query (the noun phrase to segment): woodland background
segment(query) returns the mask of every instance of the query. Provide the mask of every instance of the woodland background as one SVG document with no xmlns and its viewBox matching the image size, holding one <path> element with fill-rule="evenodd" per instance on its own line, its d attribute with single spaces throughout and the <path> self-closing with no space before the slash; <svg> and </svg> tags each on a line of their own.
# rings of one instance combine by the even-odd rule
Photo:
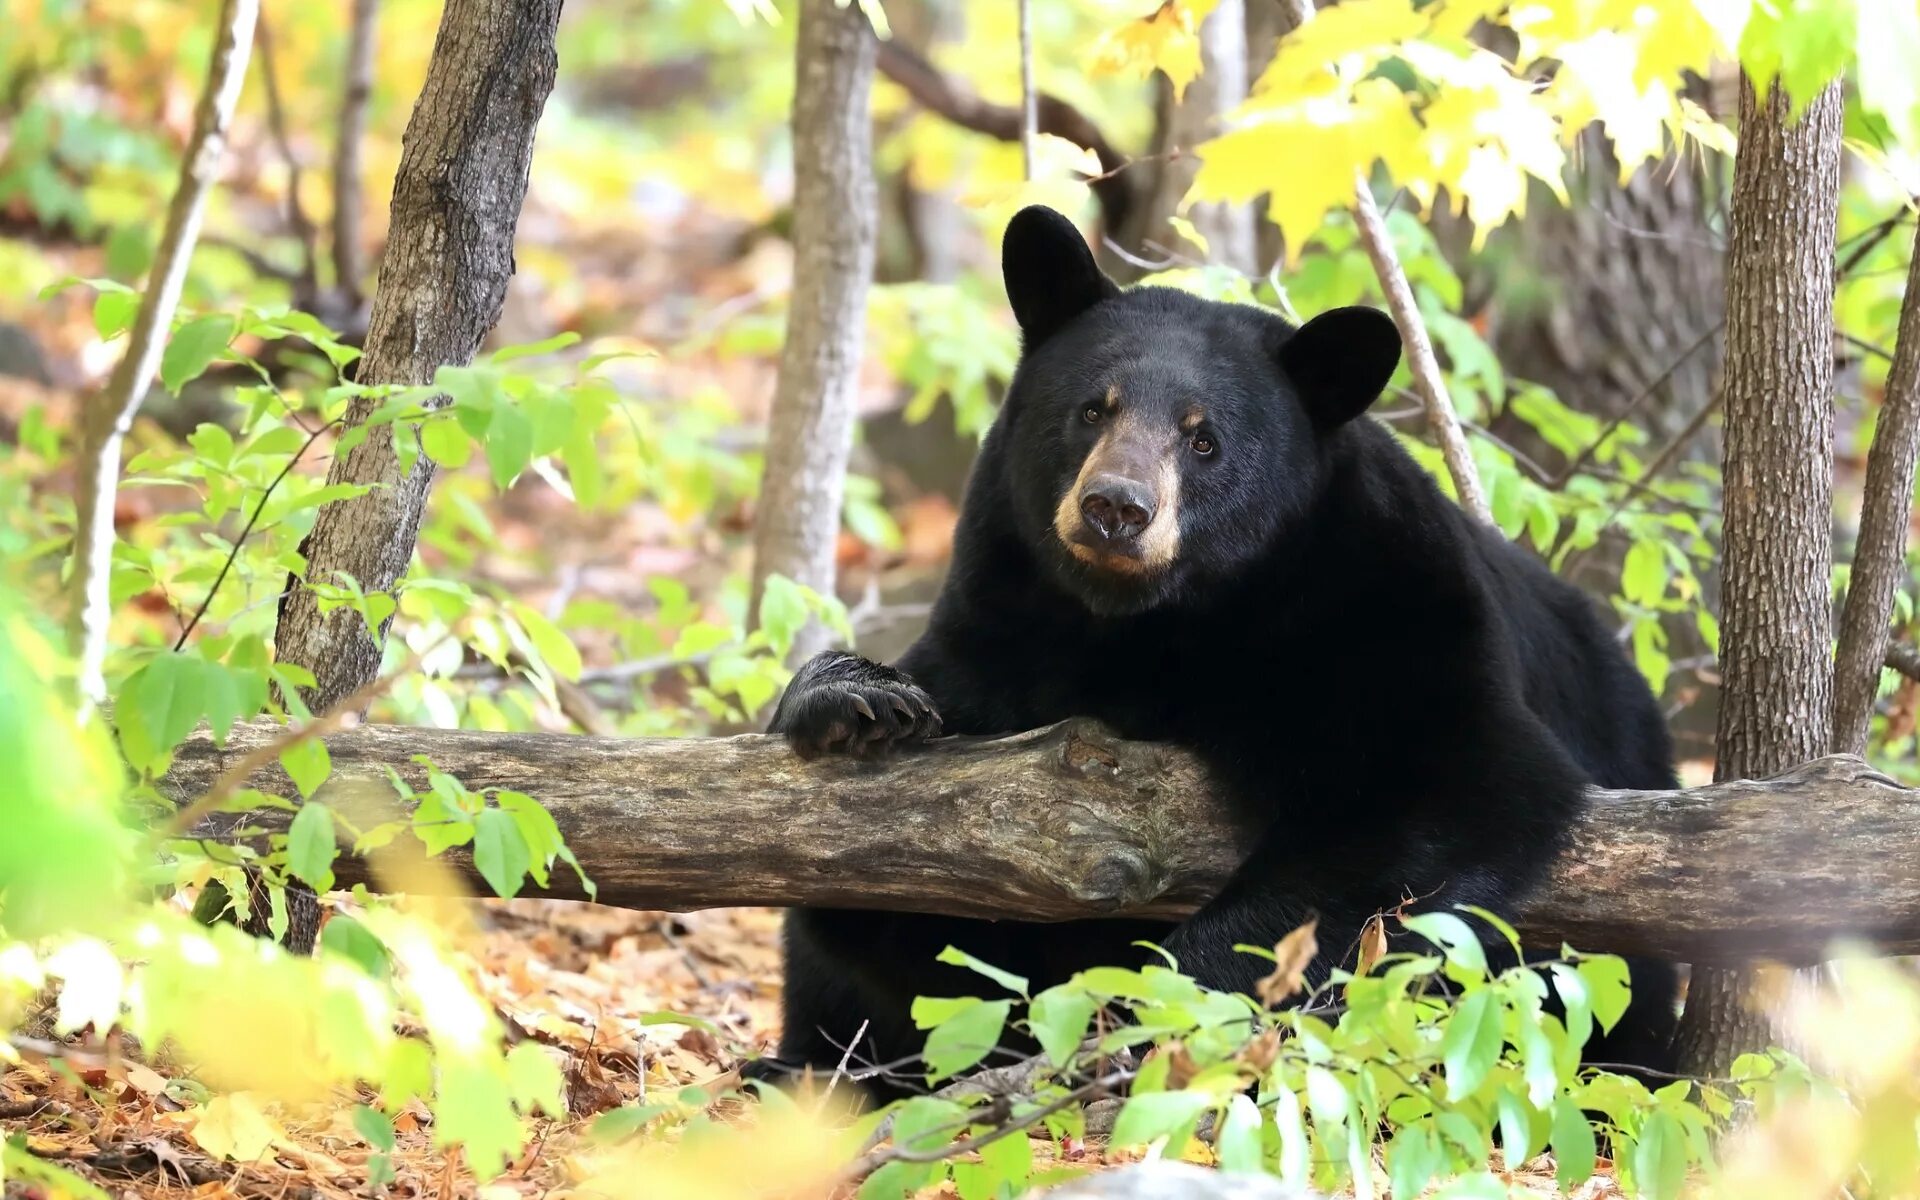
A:
<svg viewBox="0 0 1920 1200">
<path fill-rule="evenodd" d="M 125 394 L 169 218 L 244 2 L 9 0 L 0 38 L 0 919 L 7 1192 L 1018 1195 L 1054 1167 L 1109 1166 L 1148 1154 L 1260 1170 L 1323 1188 L 1664 1194 L 1706 1180 L 1804 1194 L 1906 1194 L 1920 1100 L 1896 1077 L 1920 1053 L 1920 1006 L 1899 970 L 1868 965 L 1791 1004 L 1800 1035 L 1843 1028 L 1875 1040 L 1811 1047 L 1823 1092 L 1796 1056 L 1722 1038 L 1709 1068 L 1675 1093 L 1580 1082 L 1530 1043 L 1527 989 L 1439 960 L 1396 977 L 1408 1003 L 1340 1020 L 1339 1069 L 1286 1055 L 1298 1144 L 1279 1100 L 1250 1119 L 1229 1097 L 1264 1052 L 1259 1027 L 1213 1045 L 1215 998 L 1147 996 L 1111 979 L 1084 997 L 1176 1009 L 1159 1058 L 1127 1069 L 1139 1113 L 1117 1129 L 1081 1114 L 1103 1099 L 1068 1075 L 1002 1105 L 930 1099 L 889 1143 L 783 1124 L 728 1093 L 776 1031 L 776 913 L 743 907 L 689 913 L 616 910 L 551 900 L 326 899 L 340 855 L 416 839 L 507 897 L 571 869 L 535 777 L 483 789 L 457 770 L 394 761 L 408 815 L 364 822 L 334 795 L 311 801 L 333 768 L 311 714 L 365 708 L 373 721 L 423 728 L 632 737 L 730 734 L 759 729 L 796 655 L 826 637 L 885 660 L 911 641 L 937 587 L 970 459 L 1018 352 L 995 261 L 1004 221 L 1025 202 L 1046 201 L 1083 221 L 1114 277 L 1195 289 L 1299 313 L 1386 302 L 1369 202 L 1431 341 L 1437 374 L 1404 369 L 1375 411 L 1451 489 L 1465 462 L 1507 534 L 1593 592 L 1664 701 L 1691 785 L 1863 749 L 1875 768 L 1912 785 L 1919 709 L 1910 514 L 1914 195 L 1920 191 L 1920 10 L 1901 4 L 1540 4 L 1342 2 L 1293 32 L 1281 4 L 577 0 L 521 7 L 420 0 L 265 3 L 243 45 L 202 229 L 153 338 L 155 381 L 131 426 L 97 550 L 103 621 L 68 654 L 103 398 Z M 435 248 L 393 234 L 443 200 L 408 189 L 403 130 L 440 110 L 469 270 L 505 287 L 496 321 L 486 300 L 443 280 L 473 346 L 358 386 L 368 362 L 396 368 L 376 315 L 380 287 L 426 277 Z M 1799 573 L 1762 578 L 1757 608 L 1814 611 L 1811 667 L 1723 712 L 1724 565 L 1744 503 Z M 177 799 L 163 785 L 237 720 L 289 721 L 278 799 L 224 778 L 194 814 L 282 812 L 252 840 L 154 816 L 164 853 L 126 831 L 126 804 Z M 292 591 L 317 523 L 386 494 L 327 473 L 350 453 L 437 465 L 415 552 L 384 531 L 362 539 L 369 565 Z M 1789 133 L 1770 244 L 1800 247 L 1792 263 L 1731 255 L 1736 149 L 1756 113 Z M 1830 620 L 1852 591 L 1883 596 L 1866 668 L 1831 669 Z M 1724 460 L 1759 481 L 1723 489 L 1724 412 L 1803 438 Z M 1735 1110 L 1772 1119 L 1722 1178 L 1707 1133 Z M 1891 547 L 1871 588 L 1849 589 L 1875 495 Z M 1448 1080 L 1410 1111 L 1378 1093 L 1379 1069 Z M 1009 1018 L 1008 1000 L 929 1014 L 948 1051 L 968 1022 Z M 445 28 L 475 30 L 468 74 L 430 78 Z M 514 97 L 537 92 L 530 158 L 478 161 L 511 148 Z M 1753 736 L 1768 714 L 1821 710 L 1803 738 Z M 190 923 L 230 898 L 258 940 Z M 1419 999 L 1443 970 L 1486 1004 Z M 316 959 L 272 947 L 324 919 Z M 1377 715 L 1383 755 L 1398 707 L 1383 678 Z M 1891 473 L 1869 479 L 1868 450 L 1884 424 Z M 1781 1129 L 1825 1130 L 1827 1150 L 1779 1141 Z M 137 880 L 157 906 L 113 908 Z"/>
</svg>

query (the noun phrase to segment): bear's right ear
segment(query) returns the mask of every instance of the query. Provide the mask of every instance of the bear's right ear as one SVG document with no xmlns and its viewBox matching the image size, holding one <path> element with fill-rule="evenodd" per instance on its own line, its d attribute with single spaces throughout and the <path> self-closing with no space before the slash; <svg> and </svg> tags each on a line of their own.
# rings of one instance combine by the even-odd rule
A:
<svg viewBox="0 0 1920 1200">
<path fill-rule="evenodd" d="M 1006 291 L 1023 336 L 1023 348 L 1031 351 L 1072 319 L 1103 300 L 1119 294 L 1120 288 L 1102 273 L 1080 232 L 1064 215 L 1044 206 L 1034 205 L 1024 208 L 1012 218 L 1003 238 L 1002 261 Z"/>
<path fill-rule="evenodd" d="M 1354 305 L 1320 313 L 1300 327 L 1279 347 L 1279 360 L 1293 382 L 1301 400 L 1321 428 L 1329 431 L 1359 416 L 1380 396 L 1397 366 L 1402 350 L 1401 338 L 1393 319 L 1378 309 Z"/>
</svg>

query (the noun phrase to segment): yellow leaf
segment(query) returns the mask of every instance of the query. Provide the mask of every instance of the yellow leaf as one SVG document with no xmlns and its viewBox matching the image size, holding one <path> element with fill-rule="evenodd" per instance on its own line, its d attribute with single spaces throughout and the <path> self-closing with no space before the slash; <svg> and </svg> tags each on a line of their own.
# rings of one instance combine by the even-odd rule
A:
<svg viewBox="0 0 1920 1200">
<path fill-rule="evenodd" d="M 213 1158 L 244 1163 L 256 1162 L 266 1155 L 276 1141 L 286 1136 L 284 1129 L 262 1111 L 254 1097 L 250 1093 L 241 1092 L 215 1096 L 209 1101 L 191 1132 L 192 1139 Z"/>
<path fill-rule="evenodd" d="M 1088 70 L 1095 76 L 1116 75 L 1144 78 L 1156 68 L 1165 74 L 1174 88 L 1176 99 L 1182 98 L 1186 88 L 1201 71 L 1200 24 L 1216 5 L 1218 0 L 1166 0 L 1152 14 L 1127 23 L 1106 35 L 1096 47 Z"/>
<path fill-rule="evenodd" d="M 1312 21 L 1289 34 L 1252 89 L 1253 96 L 1285 101 L 1312 87 L 1314 78 L 1332 72 L 1356 80 L 1396 53 L 1401 43 L 1427 32 L 1428 17 L 1414 10 L 1409 0 L 1344 0 L 1339 4 L 1320 10 Z"/>
</svg>

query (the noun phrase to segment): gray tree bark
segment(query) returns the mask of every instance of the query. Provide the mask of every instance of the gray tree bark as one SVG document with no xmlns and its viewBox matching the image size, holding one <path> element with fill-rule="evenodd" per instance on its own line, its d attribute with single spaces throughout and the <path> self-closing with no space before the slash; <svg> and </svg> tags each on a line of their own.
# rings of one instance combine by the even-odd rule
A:
<svg viewBox="0 0 1920 1200">
<path fill-rule="evenodd" d="M 1867 464 L 1863 508 L 1835 659 L 1832 749 L 1847 753 L 1864 754 L 1887 643 L 1895 592 L 1907 576 L 1905 557 L 1911 514 L 1916 458 L 1920 456 L 1920 236 L 1916 239 L 1902 306 L 1895 350 Z"/>
<path fill-rule="evenodd" d="M 423 89 L 407 126 L 392 201 L 389 235 L 357 382 L 370 385 L 429 384 L 440 365 L 468 363 L 498 318 L 514 268 L 513 241 L 528 182 L 534 135 L 556 71 L 554 40 L 562 0 L 447 0 Z M 333 460 L 328 482 L 375 485 L 363 496 L 324 505 L 303 547 L 310 582 L 331 583 L 348 574 L 367 592 L 390 592 L 411 561 L 435 466 L 423 456 L 404 472 L 388 438 L 374 435 Z M 304 697 L 314 711 L 327 709 L 377 676 L 388 621 L 371 637 L 359 616 L 344 607 L 322 617 L 313 591 L 294 579 L 282 600 L 275 640 L 278 659 L 308 668 L 318 682 Z M 380 402 L 358 398 L 345 415 L 348 428 L 364 423 Z"/>
<path fill-rule="evenodd" d="M 113 517 L 123 446 L 161 359 L 200 230 L 206 198 L 225 148 L 227 132 L 244 81 L 259 10 L 258 0 L 227 0 L 222 6 L 207 77 L 146 288 L 129 334 L 128 347 L 105 387 L 80 413 L 81 445 L 78 458 L 71 626 L 77 655 L 78 690 L 89 707 L 105 699 L 104 666 L 108 628 L 112 615 L 109 581 L 115 531 Z"/>
<path fill-rule="evenodd" d="M 1121 741 L 1091 722 L 1074 721 L 1006 738 L 944 738 L 885 762 L 801 761 L 776 737 L 620 739 L 363 726 L 326 738 L 335 772 L 318 794 L 361 828 L 398 814 L 384 767 L 425 788 L 419 754 L 472 787 L 527 790 L 549 809 L 607 905 L 675 910 L 746 905 L 861 907 L 1052 922 L 1106 915 L 1178 917 L 1194 911 L 1229 878 L 1246 849 L 1195 757 L 1168 745 Z M 1598 792 L 1548 885 L 1521 907 L 1520 925 L 1543 943 L 1712 963 L 1762 955 L 1813 962 L 1842 934 L 1874 938 L 1891 951 L 1920 949 L 1920 808 L 1910 792 L 1850 756 L 1820 759 L 1772 779 L 1666 792 Z M 206 794 L 238 760 L 285 730 L 265 722 L 237 726 L 224 749 L 201 733 L 183 746 L 161 789 L 181 803 Z M 255 838 L 286 829 L 288 812 L 218 813 L 195 826 L 196 835 L 222 840 L 247 827 Z M 270 794 L 295 794 L 272 756 L 248 784 Z M 378 882 L 369 863 L 344 856 L 335 868 L 341 886 Z M 473 890 L 486 887 L 463 849 L 445 859 Z M 545 895 L 580 897 L 578 885 L 562 866 Z"/>
<path fill-rule="evenodd" d="M 876 55 L 876 40 L 859 6 L 827 0 L 801 0 L 792 125 L 795 178 L 792 235 L 795 254 L 792 289 L 755 521 L 752 623 L 756 623 L 766 578 L 777 573 L 829 597 L 833 593 L 845 474 L 854 429 L 855 403 L 864 339 L 866 300 L 873 271 L 878 202 L 871 161 L 870 95 Z M 795 662 L 827 647 L 829 633 L 817 620 L 797 635 L 790 656 Z"/>
<path fill-rule="evenodd" d="M 1763 102 L 1743 79 L 1727 270 L 1723 561 L 1722 677 L 1716 780 L 1772 774 L 1825 752 L 1831 743 L 1833 667 L 1830 636 L 1833 276 L 1844 98 L 1837 84 L 1821 95 L 1798 122 L 1788 125 L 1788 101 L 1776 87 Z M 1686 1070 L 1721 1074 L 1737 1054 L 1766 1046 L 1768 1022 L 1750 1009 L 1746 973 L 1695 970 L 1677 1042 Z"/>
</svg>

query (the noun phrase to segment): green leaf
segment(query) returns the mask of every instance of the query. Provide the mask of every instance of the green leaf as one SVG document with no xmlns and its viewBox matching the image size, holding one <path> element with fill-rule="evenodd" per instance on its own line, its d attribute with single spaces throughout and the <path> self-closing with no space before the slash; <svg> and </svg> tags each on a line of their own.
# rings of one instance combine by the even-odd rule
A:
<svg viewBox="0 0 1920 1200">
<path fill-rule="evenodd" d="M 1110 1138 L 1110 1145 L 1117 1147 L 1142 1145 L 1164 1136 L 1170 1138 L 1170 1148 L 1177 1153 L 1183 1146 L 1174 1144 L 1173 1136 L 1191 1128 L 1198 1118 L 1215 1100 L 1211 1094 L 1198 1091 L 1162 1091 L 1130 1096 L 1121 1110 Z"/>
<path fill-rule="evenodd" d="M 1218 1126 L 1215 1147 L 1220 1167 L 1224 1172 L 1254 1175 L 1265 1175 L 1264 1158 L 1261 1132 L 1262 1120 L 1258 1109 L 1247 1095 L 1235 1094 L 1229 1102 L 1224 1118 Z"/>
<path fill-rule="evenodd" d="M 1098 1006 L 1094 999 L 1074 984 L 1062 984 L 1046 989 L 1033 998 L 1029 1009 L 1028 1024 L 1030 1031 L 1055 1067 L 1067 1065 L 1085 1036 L 1089 1024 Z"/>
<path fill-rule="evenodd" d="M 491 362 L 497 365 L 524 358 L 545 355 L 578 343 L 581 339 L 577 332 L 566 331 L 541 341 L 504 347 L 492 353 L 489 357 Z"/>
<path fill-rule="evenodd" d="M 1391 1193 L 1395 1200 L 1412 1200 L 1420 1194 L 1445 1161 L 1444 1150 L 1434 1129 L 1428 1123 L 1422 1122 L 1403 1127 L 1385 1149 Z"/>
<path fill-rule="evenodd" d="M 582 662 L 579 652 L 567 635 L 537 610 L 520 602 L 511 602 L 509 606 L 511 612 L 545 663 L 558 675 L 570 681 L 577 680 L 582 672 Z"/>
<path fill-rule="evenodd" d="M 1650 1115 L 1639 1136 L 1633 1155 L 1633 1172 L 1637 1193 L 1648 1200 L 1670 1200 L 1678 1195 L 1687 1171 L 1689 1157 L 1685 1130 L 1673 1116 L 1663 1111 L 1657 1111 Z"/>
<path fill-rule="evenodd" d="M 1450 972 L 1457 978 L 1484 978 L 1488 971 L 1484 947 L 1470 925 L 1462 918 L 1451 913 L 1437 912 L 1408 916 L 1401 920 L 1405 928 L 1433 942 L 1442 948 L 1448 964 L 1460 973 Z"/>
<path fill-rule="evenodd" d="M 335 914 L 326 922 L 321 931 L 320 944 L 322 951 L 337 954 L 353 962 L 375 980 L 384 981 L 390 976 L 390 957 L 383 943 L 359 921 L 345 914 Z M 390 1145 L 376 1148 L 391 1149 Z"/>
<path fill-rule="evenodd" d="M 331 774 L 330 756 L 324 743 L 319 737 L 308 737 L 294 743 L 280 754 L 280 763 L 294 783 L 303 799 L 310 798 Z"/>
<path fill-rule="evenodd" d="M 1294 1187 L 1304 1187 L 1308 1181 L 1310 1166 L 1310 1144 L 1299 1099 L 1295 1092 L 1283 1085 L 1277 1084 L 1270 1089 L 1274 1102 L 1274 1122 L 1280 1138 L 1280 1151 L 1278 1161 L 1279 1175 L 1283 1181 Z"/>
<path fill-rule="evenodd" d="M 137 313 L 140 297 L 131 293 L 102 291 L 96 297 L 93 309 L 93 320 L 96 331 L 102 340 L 111 340 L 127 329 L 132 323 Z"/>
<path fill-rule="evenodd" d="M 237 324 L 231 316 L 213 314 L 190 321 L 175 331 L 163 352 L 160 368 L 162 382 L 169 392 L 177 393 L 181 387 L 204 372 L 218 354 L 224 351 L 234 334 Z"/>
<path fill-rule="evenodd" d="M 1448 1018 L 1441 1049 L 1451 1099 L 1461 1101 L 1476 1091 L 1498 1060 L 1502 1044 L 1502 1012 L 1492 991 L 1480 990 L 1467 995 Z"/>
<path fill-rule="evenodd" d="M 357 1105 L 353 1112 L 353 1126 L 367 1144 L 377 1151 L 390 1152 L 396 1147 L 396 1135 L 391 1121 L 382 1113 L 368 1105 Z"/>
<path fill-rule="evenodd" d="M 1621 581 L 1622 595 L 1632 603 L 1650 606 L 1656 604 L 1666 591 L 1667 579 L 1665 554 L 1659 542 L 1648 540 L 1636 540 L 1628 550 L 1623 564 Z"/>
<path fill-rule="evenodd" d="M 1596 1160 L 1596 1142 L 1593 1128 L 1577 1104 L 1570 1097 L 1562 1096 L 1555 1101 L 1552 1112 L 1550 1143 L 1556 1162 L 1558 1185 L 1564 1193 L 1592 1177 Z"/>
<path fill-rule="evenodd" d="M 1496 1102 L 1504 1160 L 1510 1164 L 1517 1165 L 1532 1157 L 1538 1148 L 1533 1139 L 1532 1109 L 1527 1100 L 1511 1087 L 1503 1087 L 1497 1095 Z"/>
<path fill-rule="evenodd" d="M 507 1053 L 506 1062 L 514 1104 L 524 1113 L 531 1113 L 535 1107 L 550 1117 L 564 1117 L 566 1113 L 564 1101 L 564 1080 L 560 1068 L 538 1042 L 527 1040 L 517 1044 Z"/>
<path fill-rule="evenodd" d="M 1008 990 L 1025 997 L 1027 993 L 1028 983 L 1027 979 L 987 964 L 949 944 L 935 957 L 938 962 L 968 968 L 993 980 Z"/>
<path fill-rule="evenodd" d="M 1610 1032 L 1628 1008 L 1631 997 L 1628 966 L 1624 959 L 1609 955 L 1597 955 L 1583 958 L 1576 967 L 1589 992 L 1594 1015 L 1603 1030 Z"/>
<path fill-rule="evenodd" d="M 504 490 L 524 471 L 531 458 L 533 432 L 531 422 L 520 408 L 509 401 L 495 404 L 485 438 L 486 455 L 495 485 Z"/>
<path fill-rule="evenodd" d="M 509 899 L 514 897 L 521 888 L 530 866 L 531 858 L 527 845 L 511 814 L 497 808 L 487 808 L 480 812 L 475 822 L 473 855 L 476 868 L 499 897 Z"/>
<path fill-rule="evenodd" d="M 1001 1197 L 1022 1195 L 1033 1168 L 1032 1148 L 1028 1136 L 1016 1133 L 986 1144 L 979 1151 L 979 1163 L 954 1162 L 952 1166 L 954 1182 L 962 1200 L 997 1200 Z"/>
<path fill-rule="evenodd" d="M 424 421 L 419 428 L 422 449 L 433 462 L 448 469 L 457 469 L 464 466 L 472 456 L 473 440 L 454 418 L 447 416 L 437 416 Z"/>
<path fill-rule="evenodd" d="M 1556 961 L 1550 967 L 1553 983 L 1565 1009 L 1565 1021 L 1569 1042 L 1578 1047 L 1584 1047 L 1592 1032 L 1592 1004 L 1588 985 L 1573 965 Z"/>
<path fill-rule="evenodd" d="M 206 662 L 197 656 L 172 652 L 157 655 L 122 684 L 113 714 L 124 754 L 136 770 L 151 770 L 189 734 L 206 710 Z"/>
<path fill-rule="evenodd" d="M 916 996 L 910 1006 L 910 1016 L 917 1029 L 926 1030 L 934 1029 L 957 1014 L 981 1002 L 979 997 L 940 997 Z"/>
<path fill-rule="evenodd" d="M 309 883 L 318 893 L 331 890 L 334 880 L 332 864 L 338 852 L 331 810 L 327 806 L 310 801 L 302 806 L 289 826 L 287 851 L 289 871 Z"/>
<path fill-rule="evenodd" d="M 496 804 L 512 816 L 528 849 L 531 871 L 537 884 L 544 888 L 548 885 L 548 866 L 565 847 L 559 828 L 550 813 L 529 795 L 513 791 L 500 791 L 495 794 Z"/>
<path fill-rule="evenodd" d="M 990 1001 L 978 1000 L 950 1015 L 930 1032 L 923 1054 L 930 1085 L 976 1065 L 996 1048 L 1011 1007 L 1011 1000 Z"/>
</svg>

